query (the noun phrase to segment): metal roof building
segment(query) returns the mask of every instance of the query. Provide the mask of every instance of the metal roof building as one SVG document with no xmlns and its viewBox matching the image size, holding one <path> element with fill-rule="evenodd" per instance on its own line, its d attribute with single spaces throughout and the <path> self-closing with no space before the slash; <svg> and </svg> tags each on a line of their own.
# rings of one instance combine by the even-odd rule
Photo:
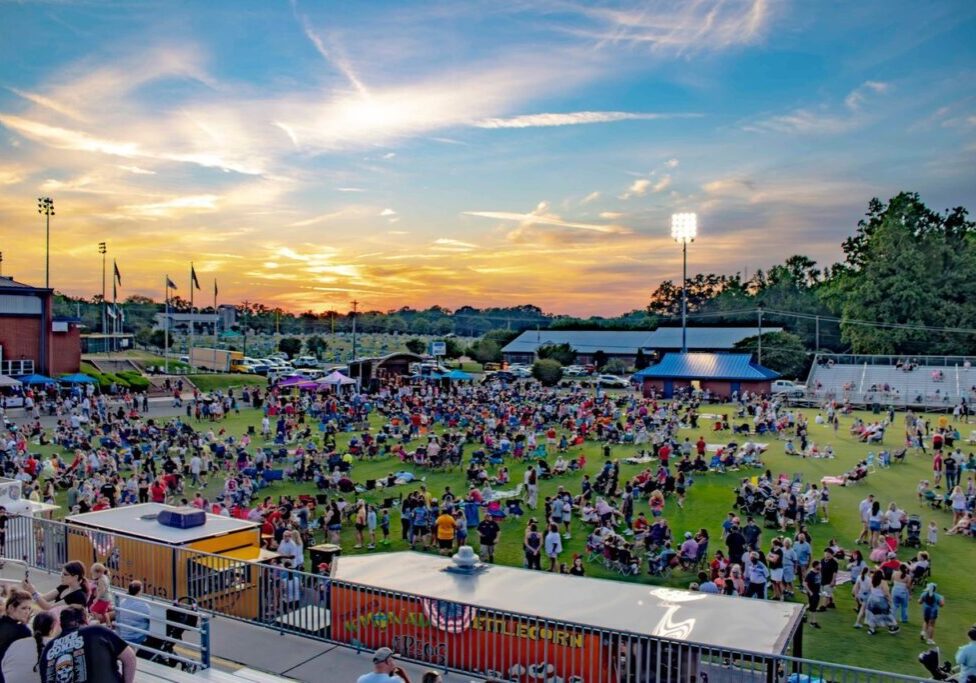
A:
<svg viewBox="0 0 976 683">
<path fill-rule="evenodd" d="M 751 354 L 687 353 L 669 353 L 657 364 L 646 368 L 633 375 L 638 378 L 661 378 L 676 379 L 748 381 L 765 381 L 779 378 L 779 374 L 752 361 Z"/>
<path fill-rule="evenodd" d="M 646 354 L 681 350 L 681 327 L 663 327 L 653 331 L 609 331 L 605 330 L 587 331 L 557 330 L 525 331 L 501 350 L 509 362 L 531 361 L 540 346 L 567 344 L 581 356 L 580 362 L 584 362 L 599 350 L 610 356 L 633 358 L 640 349 Z M 738 341 L 757 335 L 759 331 L 754 327 L 688 327 L 687 332 L 688 348 L 703 351 L 730 351 Z M 763 334 L 783 331 L 780 327 L 762 329 Z"/>
<path fill-rule="evenodd" d="M 752 360 L 751 354 L 731 353 L 667 353 L 661 361 L 638 372 L 633 377 L 642 383 L 644 395 L 670 398 L 682 390 L 706 391 L 716 396 L 726 397 L 745 391 L 756 393 L 769 393 L 771 381 L 779 377 L 778 373 L 762 366 Z"/>
</svg>

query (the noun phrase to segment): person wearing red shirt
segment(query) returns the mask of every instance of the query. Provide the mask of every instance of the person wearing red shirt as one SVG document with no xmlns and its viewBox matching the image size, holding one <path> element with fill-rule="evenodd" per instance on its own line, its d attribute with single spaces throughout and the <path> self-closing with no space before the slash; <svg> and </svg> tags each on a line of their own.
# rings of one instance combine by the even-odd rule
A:
<svg viewBox="0 0 976 683">
<path fill-rule="evenodd" d="M 150 487 L 150 498 L 153 503 L 165 503 L 166 495 L 166 488 L 161 479 L 156 478 Z"/>
<path fill-rule="evenodd" d="M 696 443 L 697 454 L 704 457 L 706 450 L 707 445 L 705 440 L 701 435 Z"/>
<path fill-rule="evenodd" d="M 659 446 L 658 454 L 660 462 L 663 467 L 668 467 L 669 459 L 671 453 L 671 449 L 670 444 L 664 443 Z"/>
</svg>

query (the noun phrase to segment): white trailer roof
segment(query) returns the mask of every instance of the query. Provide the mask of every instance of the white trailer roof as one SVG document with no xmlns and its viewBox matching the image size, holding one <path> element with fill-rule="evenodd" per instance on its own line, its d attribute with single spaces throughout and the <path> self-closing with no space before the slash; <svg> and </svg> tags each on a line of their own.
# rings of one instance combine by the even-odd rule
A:
<svg viewBox="0 0 976 683">
<path fill-rule="evenodd" d="M 70 524 L 96 528 L 102 531 L 112 532 L 172 544 L 182 544 L 244 530 L 258 528 L 254 522 L 207 513 L 205 525 L 186 529 L 168 527 L 159 523 L 156 518 L 160 511 L 176 507 L 157 503 L 145 503 L 68 516 L 65 521 Z"/>
<path fill-rule="evenodd" d="M 709 647 L 725 648 L 772 655 L 784 653 L 802 618 L 804 607 L 800 604 L 707 594 L 651 585 L 556 574 L 495 565 L 472 575 L 444 572 L 453 562 L 448 558 L 412 552 L 400 552 L 338 557 L 331 578 L 370 587 L 413 594 L 419 596 L 608 630 L 677 639 Z"/>
</svg>

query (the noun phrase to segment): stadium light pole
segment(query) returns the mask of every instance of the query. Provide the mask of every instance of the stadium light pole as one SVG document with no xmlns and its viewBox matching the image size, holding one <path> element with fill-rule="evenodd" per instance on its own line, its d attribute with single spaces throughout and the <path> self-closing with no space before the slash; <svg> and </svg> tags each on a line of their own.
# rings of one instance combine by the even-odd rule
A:
<svg viewBox="0 0 976 683">
<path fill-rule="evenodd" d="M 98 252 L 102 257 L 102 312 L 102 326 L 103 342 L 107 336 L 107 308 L 105 299 L 106 293 L 106 286 L 105 282 L 106 270 L 106 264 L 107 242 L 98 242 Z"/>
<path fill-rule="evenodd" d="M 687 247 L 689 243 L 694 242 L 697 232 L 697 215 L 693 213 L 677 213 L 671 215 L 671 235 L 674 240 L 682 245 L 683 261 L 682 296 L 681 314 L 682 318 L 682 353 L 687 353 Z"/>
<path fill-rule="evenodd" d="M 50 271 L 49 267 L 50 263 L 50 216 L 55 215 L 53 199 L 49 197 L 40 197 L 38 200 L 38 213 L 46 216 L 46 269 L 45 288 L 50 288 L 50 284 L 49 277 Z"/>
</svg>

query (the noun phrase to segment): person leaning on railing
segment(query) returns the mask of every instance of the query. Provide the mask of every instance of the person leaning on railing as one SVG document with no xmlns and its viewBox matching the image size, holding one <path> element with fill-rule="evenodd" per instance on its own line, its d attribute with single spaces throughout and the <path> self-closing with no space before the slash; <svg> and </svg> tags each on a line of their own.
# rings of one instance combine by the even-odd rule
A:
<svg viewBox="0 0 976 683">
<path fill-rule="evenodd" d="M 128 643 L 134 645 L 140 645 L 146 640 L 150 625 L 151 608 L 149 604 L 140 597 L 143 587 L 141 581 L 133 580 L 128 585 L 127 596 L 120 601 L 117 620 L 119 636 Z"/>
</svg>

